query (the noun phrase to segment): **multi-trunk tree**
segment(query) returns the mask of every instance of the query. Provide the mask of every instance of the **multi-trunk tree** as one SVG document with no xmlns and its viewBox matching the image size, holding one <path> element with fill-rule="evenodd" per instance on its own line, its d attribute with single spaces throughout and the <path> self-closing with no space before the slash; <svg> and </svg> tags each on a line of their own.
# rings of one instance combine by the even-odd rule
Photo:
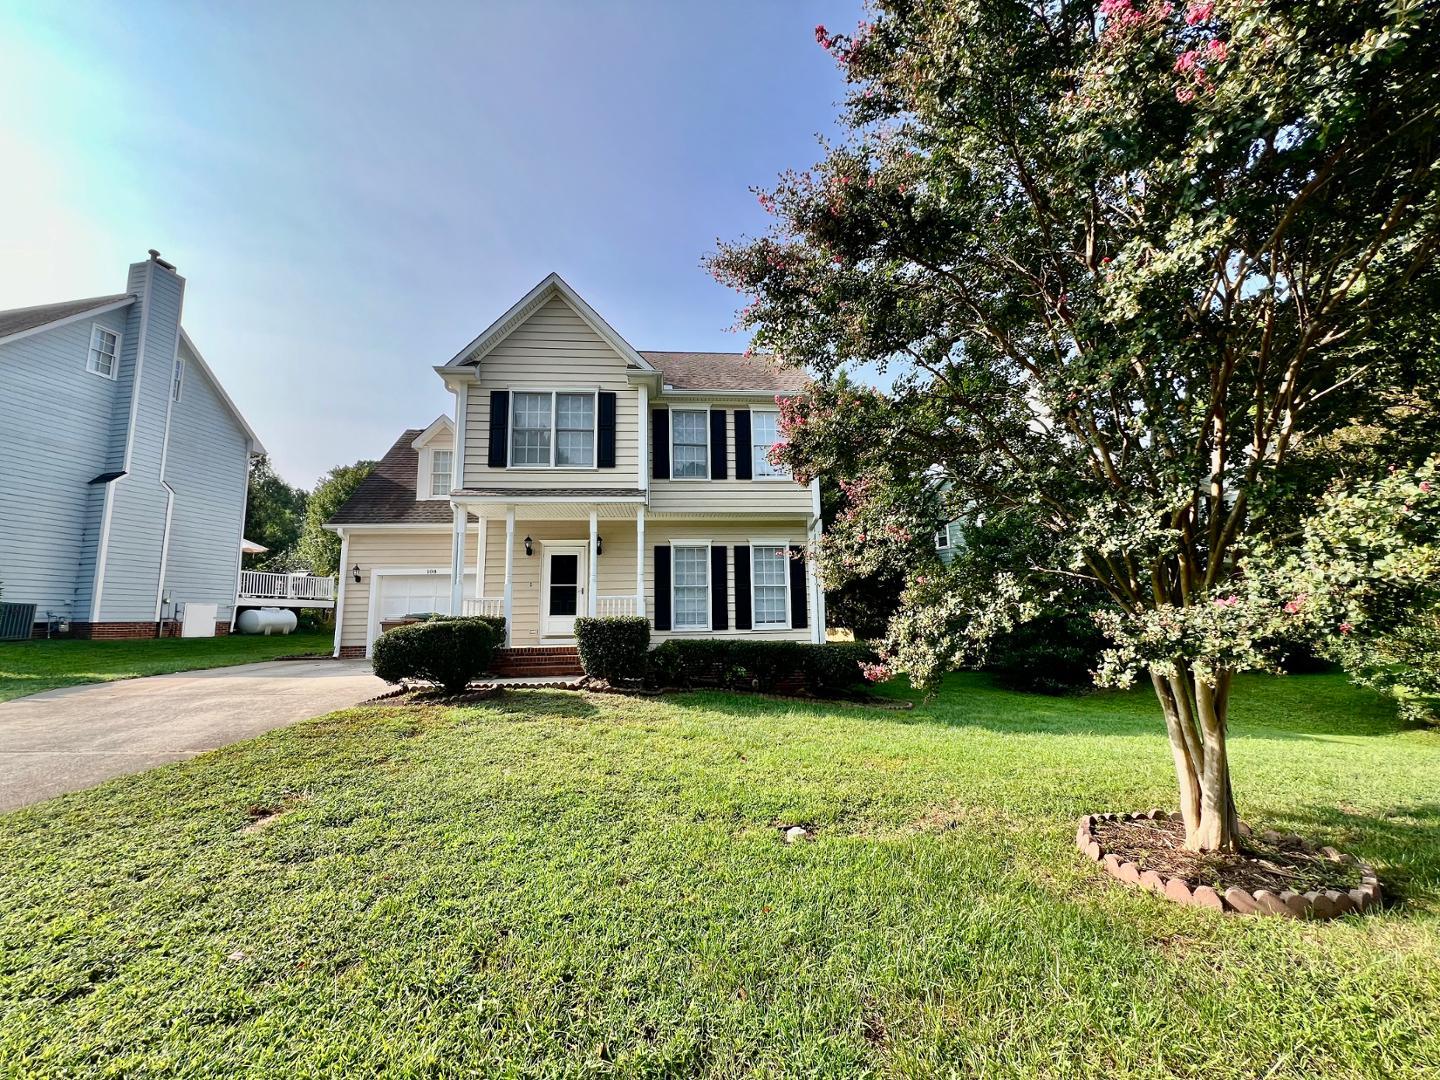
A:
<svg viewBox="0 0 1440 1080">
<path fill-rule="evenodd" d="M 1113 643 L 1100 674 L 1114 684 L 1148 674 L 1166 720 L 1190 848 L 1230 849 L 1237 832 L 1225 738 L 1233 672 L 1267 664 L 1269 644 L 1306 603 L 1271 572 L 1301 547 L 1296 506 L 1321 472 L 1342 472 L 1346 431 L 1407 432 L 1432 423 L 1440 307 L 1437 113 L 1440 109 L 1440 16 L 1420 0 L 1214 0 L 1180 5 L 1142 0 L 883 0 L 854 34 L 815 33 L 847 73 L 847 134 L 811 172 L 788 174 L 758 196 L 777 221 L 769 235 L 724 246 L 711 259 L 715 275 L 753 298 L 742 314 L 760 348 L 818 373 L 822 384 L 809 400 L 786 409 L 784 455 L 797 473 L 845 477 L 853 506 L 822 552 L 827 576 L 856 572 L 939 516 L 1009 517 L 1029 540 L 969 575 L 912 575 L 888 643 L 892 661 L 924 686 L 1071 579 L 1106 597 L 1098 614 Z M 826 386 L 826 377 L 863 363 L 895 376 L 887 395 Z"/>
</svg>

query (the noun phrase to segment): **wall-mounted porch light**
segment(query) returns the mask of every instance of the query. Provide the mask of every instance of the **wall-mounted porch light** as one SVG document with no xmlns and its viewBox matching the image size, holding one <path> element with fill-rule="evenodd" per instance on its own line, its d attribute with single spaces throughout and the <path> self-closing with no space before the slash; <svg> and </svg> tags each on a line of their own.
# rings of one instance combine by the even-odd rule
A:
<svg viewBox="0 0 1440 1080">
<path fill-rule="evenodd" d="M 596 536 L 596 552 L 597 556 L 603 554 L 603 538 L 598 533 Z"/>
<path fill-rule="evenodd" d="M 358 563 L 352 567 L 352 575 L 353 581 L 358 585 L 361 581 L 361 570 Z"/>
<path fill-rule="evenodd" d="M 533 542 L 531 537 L 528 535 L 524 538 L 523 542 L 525 554 L 528 557 L 533 554 Z"/>
</svg>

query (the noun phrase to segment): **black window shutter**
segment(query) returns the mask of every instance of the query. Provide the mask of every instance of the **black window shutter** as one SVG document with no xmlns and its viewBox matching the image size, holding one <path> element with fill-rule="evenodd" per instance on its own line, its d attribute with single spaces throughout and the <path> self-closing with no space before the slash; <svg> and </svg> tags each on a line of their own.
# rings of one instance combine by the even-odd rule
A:
<svg viewBox="0 0 1440 1080">
<path fill-rule="evenodd" d="M 507 445 L 509 421 L 509 392 L 505 390 L 492 390 L 490 396 L 488 459 L 488 466 L 494 468 L 505 468 L 508 463 Z"/>
<path fill-rule="evenodd" d="M 753 479 L 751 451 L 751 414 L 749 410 L 735 410 L 734 416 L 735 432 L 735 478 L 740 481 Z"/>
<path fill-rule="evenodd" d="M 655 607 L 654 629 L 666 631 L 671 630 L 671 548 L 667 545 L 656 545 L 654 549 Z"/>
<path fill-rule="evenodd" d="M 791 558 L 789 566 L 790 597 L 791 603 L 791 628 L 800 629 L 808 627 L 808 591 L 806 584 L 805 562 L 803 557 L 804 549 L 798 545 L 791 545 L 789 550 Z"/>
<path fill-rule="evenodd" d="M 670 475 L 670 463 L 669 459 L 670 447 L 668 409 L 654 409 L 651 413 L 651 442 L 652 477 L 656 479 L 668 479 Z"/>
<path fill-rule="evenodd" d="M 727 548 L 723 545 L 711 545 L 711 626 L 713 630 L 727 630 L 729 626 L 728 610 L 729 606 L 727 582 Z"/>
<path fill-rule="evenodd" d="M 750 582 L 750 562 L 751 550 L 749 546 L 736 545 L 734 554 L 735 628 L 742 630 L 752 629 L 751 591 Z"/>
<path fill-rule="evenodd" d="M 726 411 L 722 409 L 711 409 L 709 415 L 711 479 L 725 480 L 728 476 L 727 463 L 728 455 L 726 425 Z"/>
<path fill-rule="evenodd" d="M 616 423 L 617 393 L 602 391 L 598 395 L 597 428 L 598 447 L 597 464 L 598 468 L 614 468 L 616 464 Z"/>
</svg>

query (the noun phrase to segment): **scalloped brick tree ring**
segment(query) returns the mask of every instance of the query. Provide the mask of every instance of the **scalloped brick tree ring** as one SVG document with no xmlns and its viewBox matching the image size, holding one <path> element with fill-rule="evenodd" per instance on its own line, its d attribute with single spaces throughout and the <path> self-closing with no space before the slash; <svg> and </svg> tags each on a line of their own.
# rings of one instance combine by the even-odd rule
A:
<svg viewBox="0 0 1440 1080">
<path fill-rule="evenodd" d="M 1266 833 L 1267 839 L 1282 840 L 1311 854 L 1317 854 L 1337 864 L 1352 864 L 1358 867 L 1362 884 L 1357 888 L 1313 890 L 1302 893 L 1261 889 L 1250 891 L 1234 886 L 1221 891 L 1207 885 L 1196 885 L 1182 877 L 1167 877 L 1105 851 L 1096 829 L 1098 823 L 1169 819 L 1178 821 L 1181 816 L 1152 810 L 1126 814 L 1106 813 L 1081 817 L 1076 836 L 1077 847 L 1118 881 L 1156 893 L 1181 904 L 1246 915 L 1267 914 L 1290 918 L 1320 920 L 1378 908 L 1381 898 L 1380 882 L 1370 867 L 1330 847 L 1316 849 L 1297 836 L 1285 837 Z"/>
</svg>

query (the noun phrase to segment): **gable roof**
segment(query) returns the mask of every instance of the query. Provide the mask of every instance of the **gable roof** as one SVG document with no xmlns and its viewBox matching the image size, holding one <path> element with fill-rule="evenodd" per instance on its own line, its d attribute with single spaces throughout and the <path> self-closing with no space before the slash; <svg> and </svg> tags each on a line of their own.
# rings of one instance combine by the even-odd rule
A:
<svg viewBox="0 0 1440 1080">
<path fill-rule="evenodd" d="M 412 444 L 413 448 L 417 450 L 421 449 L 442 432 L 450 433 L 453 437 L 454 423 L 447 414 L 440 414 L 429 426 L 421 431 Z"/>
<path fill-rule="evenodd" d="M 747 356 L 741 353 L 689 352 L 662 352 L 646 351 L 641 353 L 662 375 L 662 382 L 668 388 L 679 390 L 715 390 L 794 393 L 806 390 L 810 381 L 805 372 L 792 368 L 783 368 L 765 356 Z"/>
<path fill-rule="evenodd" d="M 125 305 L 133 302 L 135 297 L 127 293 L 103 296 L 0 311 L 0 342 L 33 332 L 95 312 Z"/>
<path fill-rule="evenodd" d="M 417 500 L 418 452 L 413 445 L 423 429 L 409 429 L 402 433 L 373 470 L 356 488 L 347 501 L 339 507 L 326 524 L 331 525 L 362 524 L 449 524 L 453 521 L 448 500 Z"/>
<path fill-rule="evenodd" d="M 653 367 L 555 272 L 548 275 L 450 360 L 446 367 L 477 366 L 482 359 L 542 306 L 556 295 L 562 298 L 591 329 L 625 359 L 628 365 L 644 371 L 653 371 Z"/>
<path fill-rule="evenodd" d="M 180 333 L 182 341 L 207 378 L 221 400 L 240 424 L 252 443 L 251 453 L 257 455 L 266 453 L 265 448 L 236 405 L 215 375 L 192 340 L 182 326 Z"/>
</svg>

